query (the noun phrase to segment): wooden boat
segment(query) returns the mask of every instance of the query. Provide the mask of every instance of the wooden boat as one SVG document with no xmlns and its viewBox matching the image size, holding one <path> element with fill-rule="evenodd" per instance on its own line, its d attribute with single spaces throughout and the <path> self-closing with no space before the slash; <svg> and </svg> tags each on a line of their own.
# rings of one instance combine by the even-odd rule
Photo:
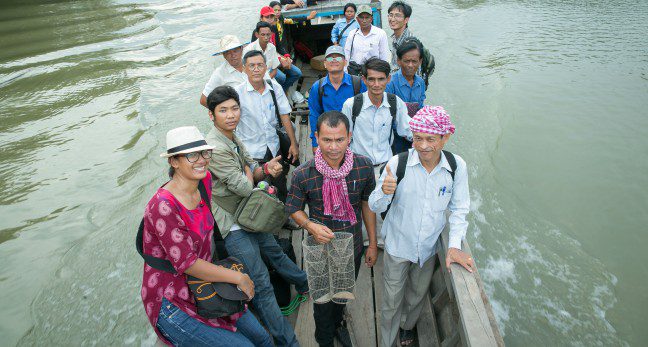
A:
<svg viewBox="0 0 648 347">
<path fill-rule="evenodd" d="M 503 346 L 504 342 L 501 336 L 490 304 L 478 272 L 470 273 L 457 264 L 452 264 L 452 272 L 448 272 L 445 265 L 445 258 L 448 242 L 448 231 L 444 230 L 441 237 L 444 246 L 442 250 L 434 256 L 435 268 L 428 295 L 425 299 L 423 312 L 417 324 L 418 346 Z M 380 346 L 380 316 L 382 292 L 382 250 L 374 268 L 362 266 L 356 282 L 355 293 L 357 299 L 347 306 L 346 317 L 354 346 L 365 347 Z M 330 33 L 335 21 L 343 15 L 343 7 L 346 1 L 319 1 L 320 4 L 306 8 L 290 10 L 283 13 L 286 18 L 295 18 L 304 17 L 313 9 L 318 11 L 317 17 L 310 21 L 309 25 L 291 27 L 292 40 L 305 42 L 318 55 L 322 54 L 330 44 Z M 301 345 L 317 347 L 314 337 L 313 302 L 309 301 L 301 304 L 298 311 L 289 316 Z M 312 157 L 307 103 L 293 105 L 293 116 L 297 125 L 296 132 L 300 145 L 300 157 L 305 161 Z M 295 62 L 302 71 L 303 79 L 294 88 L 305 94 L 315 81 L 327 73 L 313 69 L 307 62 L 296 60 Z M 303 266 L 301 257 L 303 238 L 307 236 L 306 231 L 293 233 L 292 240 L 299 266 Z M 366 2 L 374 9 L 374 25 L 381 26 L 381 2 Z M 470 253 L 469 245 L 464 241 L 463 250 Z M 365 2 L 356 0 L 356 6 Z"/>
</svg>

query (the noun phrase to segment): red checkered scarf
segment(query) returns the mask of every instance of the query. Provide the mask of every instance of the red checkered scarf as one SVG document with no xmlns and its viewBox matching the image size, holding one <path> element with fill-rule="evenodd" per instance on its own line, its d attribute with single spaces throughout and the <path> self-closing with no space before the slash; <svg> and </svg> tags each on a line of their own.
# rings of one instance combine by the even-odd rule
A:
<svg viewBox="0 0 648 347">
<path fill-rule="evenodd" d="M 450 120 L 449 116 L 442 106 L 428 106 L 426 105 L 418 111 L 414 117 L 409 122 L 411 132 L 418 132 L 443 135 L 448 134 L 454 134 L 455 130 L 455 127 Z"/>
<path fill-rule="evenodd" d="M 348 147 L 345 154 L 344 162 L 338 170 L 331 168 L 322 156 L 320 149 L 318 148 L 314 156 L 316 169 L 323 175 L 323 182 L 322 193 L 324 205 L 324 214 L 331 216 L 334 220 L 341 221 L 348 221 L 354 226 L 357 222 L 355 213 L 349 199 L 349 196 L 345 179 L 353 167 L 353 153 Z"/>
</svg>

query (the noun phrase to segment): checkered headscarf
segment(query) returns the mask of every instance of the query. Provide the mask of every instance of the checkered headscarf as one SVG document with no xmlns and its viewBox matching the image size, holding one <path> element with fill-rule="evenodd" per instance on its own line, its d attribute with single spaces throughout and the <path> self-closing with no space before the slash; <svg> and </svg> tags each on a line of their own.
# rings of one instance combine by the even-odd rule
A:
<svg viewBox="0 0 648 347">
<path fill-rule="evenodd" d="M 418 111 L 415 115 L 409 122 L 410 128 L 412 132 L 418 132 L 443 135 L 448 134 L 454 134 L 455 127 L 450 120 L 449 116 L 442 106 L 428 106 L 426 105 Z"/>
</svg>

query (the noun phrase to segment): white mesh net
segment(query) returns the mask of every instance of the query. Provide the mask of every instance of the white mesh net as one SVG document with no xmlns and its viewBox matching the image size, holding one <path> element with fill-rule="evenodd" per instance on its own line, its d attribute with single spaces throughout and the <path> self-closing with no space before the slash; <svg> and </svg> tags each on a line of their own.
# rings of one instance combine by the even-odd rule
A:
<svg viewBox="0 0 648 347">
<path fill-rule="evenodd" d="M 334 239 L 330 242 L 326 244 L 318 244 L 312 235 L 303 240 L 304 263 L 308 279 L 310 294 L 315 303 L 325 303 L 331 301 L 336 303 L 343 304 L 350 300 L 355 299 L 353 292 L 355 284 L 355 277 L 353 243 L 353 234 L 345 232 L 337 232 Z"/>
</svg>

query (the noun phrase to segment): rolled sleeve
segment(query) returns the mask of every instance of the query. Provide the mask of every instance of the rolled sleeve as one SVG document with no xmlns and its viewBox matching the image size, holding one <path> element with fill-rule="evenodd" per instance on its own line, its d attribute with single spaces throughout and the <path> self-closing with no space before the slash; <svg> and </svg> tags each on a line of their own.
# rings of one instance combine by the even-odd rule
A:
<svg viewBox="0 0 648 347">
<path fill-rule="evenodd" d="M 202 94 L 206 97 L 218 86 L 223 83 L 222 82 L 220 76 L 220 68 L 217 68 L 212 74 L 209 79 L 207 83 L 206 83 L 202 92 Z"/>
<path fill-rule="evenodd" d="M 469 212 L 470 204 L 469 186 L 468 184 L 467 165 L 463 159 L 456 155 L 457 167 L 455 175 L 455 180 L 453 184 L 453 192 L 448 207 L 450 212 L 449 221 L 449 247 L 461 249 L 461 242 L 465 237 L 469 223 L 467 222 L 466 217 Z"/>
</svg>

